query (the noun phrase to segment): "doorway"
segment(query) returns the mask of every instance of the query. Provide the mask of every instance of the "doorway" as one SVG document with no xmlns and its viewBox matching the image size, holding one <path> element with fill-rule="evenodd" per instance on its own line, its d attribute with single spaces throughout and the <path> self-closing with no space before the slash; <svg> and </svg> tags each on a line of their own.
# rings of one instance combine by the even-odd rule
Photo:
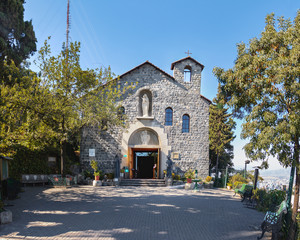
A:
<svg viewBox="0 0 300 240">
<path fill-rule="evenodd" d="M 158 178 L 158 170 L 159 158 L 158 149 L 154 150 L 150 150 L 152 151 L 146 150 L 133 150 L 133 157 L 132 161 L 133 165 L 132 172 L 132 176 L 133 178 L 146 179 L 151 179 Z"/>
</svg>

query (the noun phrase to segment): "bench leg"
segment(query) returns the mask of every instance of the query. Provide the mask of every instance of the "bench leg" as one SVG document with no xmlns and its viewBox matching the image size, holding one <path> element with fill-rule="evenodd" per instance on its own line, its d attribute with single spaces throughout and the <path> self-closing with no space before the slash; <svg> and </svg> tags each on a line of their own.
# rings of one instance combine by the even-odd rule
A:
<svg viewBox="0 0 300 240">
<path fill-rule="evenodd" d="M 262 233 L 260 237 L 257 237 L 257 240 L 261 239 L 261 237 L 262 239 L 266 231 L 265 224 L 265 223 L 264 221 L 261 225 Z"/>
</svg>

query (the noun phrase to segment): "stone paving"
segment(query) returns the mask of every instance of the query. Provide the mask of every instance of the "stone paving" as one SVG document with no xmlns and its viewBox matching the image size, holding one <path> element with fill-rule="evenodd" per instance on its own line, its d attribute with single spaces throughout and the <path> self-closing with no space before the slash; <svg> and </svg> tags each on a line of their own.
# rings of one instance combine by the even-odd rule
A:
<svg viewBox="0 0 300 240">
<path fill-rule="evenodd" d="M 263 219 L 264 214 L 251 209 L 245 208 L 238 197 L 233 197 L 233 192 L 221 189 L 204 189 L 199 193 L 182 189 L 168 188 L 115 187 L 101 187 L 82 186 L 65 189 L 59 188 L 26 187 L 24 192 L 20 194 L 20 199 L 8 202 L 14 206 L 6 207 L 13 212 L 13 223 L 0 226 L 0 239 L 78 239 L 133 240 L 152 239 L 181 240 L 189 239 L 212 240 L 255 240 L 260 233 L 258 229 Z M 269 235 L 263 240 L 270 239 Z"/>
</svg>

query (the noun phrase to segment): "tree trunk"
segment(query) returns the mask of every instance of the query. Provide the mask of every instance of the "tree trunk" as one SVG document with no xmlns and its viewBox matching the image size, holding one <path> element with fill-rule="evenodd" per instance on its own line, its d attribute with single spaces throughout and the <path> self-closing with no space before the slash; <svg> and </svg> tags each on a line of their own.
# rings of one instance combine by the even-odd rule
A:
<svg viewBox="0 0 300 240">
<path fill-rule="evenodd" d="M 61 167 L 61 174 L 63 177 L 64 169 L 64 141 L 61 141 L 60 144 L 60 153 Z"/>
<path fill-rule="evenodd" d="M 219 153 L 217 153 L 216 167 L 216 171 L 215 180 L 216 183 L 215 186 L 218 186 L 216 185 L 218 182 L 218 169 L 219 157 Z"/>
<path fill-rule="evenodd" d="M 289 230 L 289 239 L 294 240 L 296 236 L 295 237 L 296 232 L 296 228 L 297 220 L 296 220 L 299 204 L 299 192 L 300 180 L 299 161 L 299 142 L 297 137 L 295 142 L 294 149 L 294 154 L 295 158 L 294 158 L 296 169 L 296 178 L 294 192 L 294 201 L 292 215 L 292 219 Z"/>
</svg>

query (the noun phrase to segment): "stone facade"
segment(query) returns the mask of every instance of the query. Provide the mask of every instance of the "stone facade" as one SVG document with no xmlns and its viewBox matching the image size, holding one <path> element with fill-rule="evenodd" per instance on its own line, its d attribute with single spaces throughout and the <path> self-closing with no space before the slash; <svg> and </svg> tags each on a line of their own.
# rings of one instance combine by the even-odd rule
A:
<svg viewBox="0 0 300 240">
<path fill-rule="evenodd" d="M 190 168 L 198 170 L 199 176 L 203 178 L 208 175 L 209 163 L 209 105 L 211 102 L 200 94 L 201 84 L 201 73 L 204 67 L 191 57 L 187 57 L 176 62 L 172 63 L 173 77 L 151 63 L 146 62 L 120 76 L 119 83 L 124 86 L 128 84 L 135 83 L 137 88 L 131 89 L 122 102 L 128 121 L 128 128 L 124 130 L 117 128 L 111 129 L 106 132 L 100 132 L 96 129 L 84 129 L 82 134 L 81 151 L 81 162 L 86 168 L 92 159 L 96 159 L 99 163 L 100 167 L 106 172 L 115 172 L 116 162 L 119 159 L 121 163 L 121 167 L 126 166 L 132 169 L 131 160 L 131 151 L 135 149 L 158 149 L 159 159 L 158 173 L 159 178 L 163 178 L 163 170 L 167 168 L 167 161 L 169 156 L 172 162 L 172 170 L 178 172 L 183 172 Z M 173 111 L 172 126 L 165 126 L 165 110 L 170 107 Z M 188 115 L 190 119 L 189 132 L 182 132 L 182 123 L 183 115 Z M 143 96 L 146 95 L 149 101 L 149 107 L 145 108 L 148 114 L 143 113 Z M 184 81 L 184 71 L 190 72 L 190 81 Z M 95 149 L 95 156 L 89 156 L 89 149 Z"/>
</svg>

